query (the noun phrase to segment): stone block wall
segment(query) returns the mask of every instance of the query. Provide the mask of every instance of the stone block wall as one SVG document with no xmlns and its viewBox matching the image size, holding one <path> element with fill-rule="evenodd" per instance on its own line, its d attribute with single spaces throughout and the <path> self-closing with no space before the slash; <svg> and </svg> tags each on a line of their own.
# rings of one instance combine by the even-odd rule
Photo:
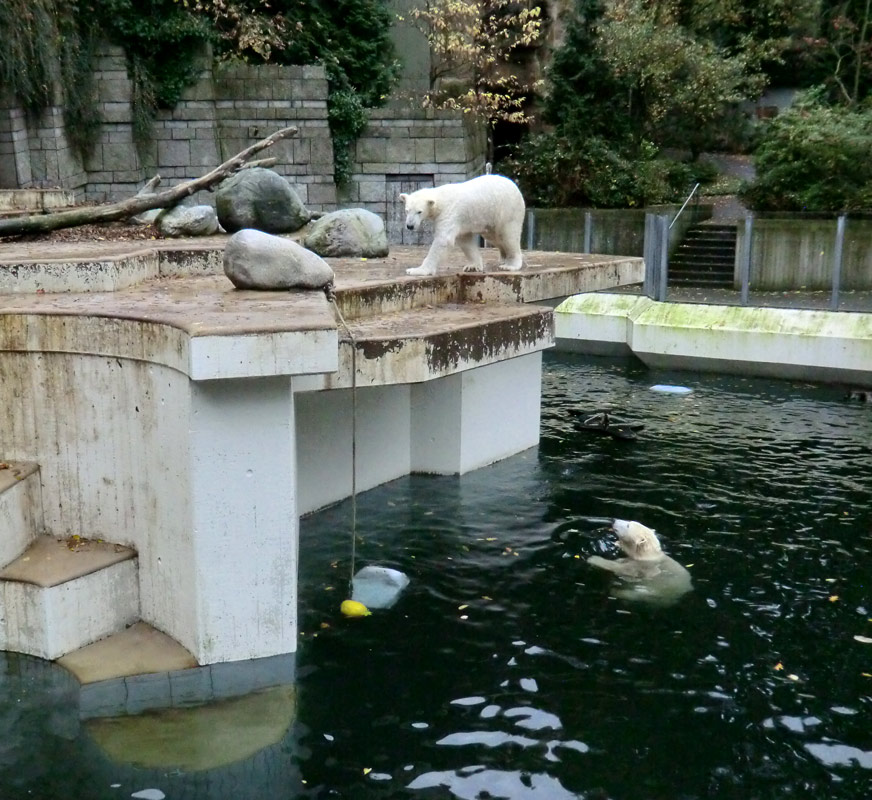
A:
<svg viewBox="0 0 872 800">
<path fill-rule="evenodd" d="M 37 120 L 26 114 L 10 94 L 0 91 L 0 189 L 33 188 L 57 188 L 80 189 L 87 181 L 85 170 L 66 139 L 61 105 L 54 104 Z"/>
<path fill-rule="evenodd" d="M 383 216 L 387 223 L 389 240 L 395 243 L 418 244 L 417 235 L 408 236 L 403 229 L 404 212 L 397 195 L 420 188 L 465 180 L 485 173 L 486 141 L 484 127 L 475 123 L 460 112 L 437 111 L 414 106 L 402 101 L 395 101 L 384 108 L 371 110 L 369 125 L 355 145 L 353 181 L 344 189 L 340 199 L 343 205 L 358 205 Z"/>
<path fill-rule="evenodd" d="M 161 174 L 163 186 L 170 186 L 199 176 L 282 127 L 295 126 L 300 130 L 296 137 L 278 143 L 258 157 L 278 157 L 274 170 L 289 179 L 306 205 L 318 211 L 336 207 L 332 147 L 327 118 L 327 79 L 322 67 L 215 63 L 204 55 L 198 82 L 187 88 L 174 108 L 159 110 L 148 145 L 138 149 L 134 142 L 131 103 L 131 83 L 127 75 L 126 62 L 121 50 L 109 50 L 98 60 L 98 85 L 105 121 L 98 146 L 87 164 L 89 179 L 85 197 L 96 200 L 130 196 L 153 174 Z M 210 196 L 205 192 L 200 202 L 210 202 Z"/>
<path fill-rule="evenodd" d="M 132 196 L 153 175 L 160 174 L 163 188 L 197 177 L 282 127 L 297 126 L 299 134 L 274 146 L 259 157 L 278 157 L 274 170 L 288 179 L 309 209 L 326 211 L 341 207 L 364 207 L 385 217 L 392 242 L 405 241 L 397 194 L 423 187 L 467 179 L 484 172 L 486 145 L 484 129 L 457 112 L 436 112 L 399 100 L 371 112 L 369 125 L 355 146 L 352 180 L 338 198 L 333 176 L 333 149 L 327 114 L 328 83 L 323 66 L 253 65 L 213 61 L 209 53 L 203 53 L 198 81 L 186 90 L 176 107 L 159 111 L 148 144 L 137 146 L 133 134 L 132 86 L 123 49 L 105 46 L 95 62 L 95 80 L 103 120 L 92 152 L 83 163 L 66 142 L 61 105 L 50 108 L 38 122 L 31 119 L 7 96 L 0 95 L 0 188 L 56 187 L 74 191 L 77 200 L 100 202 Z M 212 195 L 204 191 L 195 201 L 212 204 Z"/>
</svg>

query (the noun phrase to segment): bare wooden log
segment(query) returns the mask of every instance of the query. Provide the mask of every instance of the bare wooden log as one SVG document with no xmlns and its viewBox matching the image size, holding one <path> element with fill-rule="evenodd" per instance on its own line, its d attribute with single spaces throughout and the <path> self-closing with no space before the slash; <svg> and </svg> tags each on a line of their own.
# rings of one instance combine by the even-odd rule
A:
<svg viewBox="0 0 872 800">
<path fill-rule="evenodd" d="M 283 139 L 293 137 L 298 131 L 297 127 L 287 127 L 276 132 L 242 151 L 203 176 L 180 184 L 164 191 L 151 194 L 142 194 L 114 203 L 72 209 L 53 213 L 0 220 L 0 236 L 43 233 L 62 228 L 121 220 L 152 209 L 174 206 L 188 196 L 202 190 L 209 190 L 242 168 L 252 156 Z M 146 185 L 157 185 L 161 178 L 156 176 Z"/>
</svg>

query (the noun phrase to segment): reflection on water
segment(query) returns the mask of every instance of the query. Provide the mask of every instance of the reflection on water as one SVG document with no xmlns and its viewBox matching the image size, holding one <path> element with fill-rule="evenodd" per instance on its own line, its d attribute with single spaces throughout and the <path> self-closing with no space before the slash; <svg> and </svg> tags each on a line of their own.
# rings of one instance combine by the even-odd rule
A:
<svg viewBox="0 0 872 800">
<path fill-rule="evenodd" d="M 872 634 L 868 577 L 872 559 L 872 408 L 844 402 L 842 388 L 645 370 L 631 364 L 558 356 L 546 360 L 542 442 L 539 449 L 462 478 L 415 476 L 367 494 L 358 505 L 358 562 L 395 567 L 413 579 L 397 607 L 362 621 L 336 620 L 335 609 L 347 587 L 349 549 L 347 503 L 304 520 L 301 554 L 304 575 L 300 743 L 307 751 L 301 767 L 310 797 L 592 798 L 622 800 L 714 798 L 868 798 L 872 744 L 868 723 L 872 694 L 872 647 L 852 637 Z M 694 589 L 668 609 L 610 598 L 611 577 L 586 565 L 588 555 L 619 556 L 607 525 L 612 517 L 638 520 L 658 531 L 665 552 L 690 569 Z M 604 409 L 646 425 L 634 442 L 590 435 L 575 420 Z M 692 386 L 692 395 L 651 392 L 656 383 Z"/>
<path fill-rule="evenodd" d="M 279 742 L 213 770 L 144 768 L 110 756 L 78 718 L 75 689 L 58 667 L 16 656 L 0 657 L 0 797 L 125 797 L 152 786 L 170 798 L 509 798 L 513 800 L 673 800 L 795 798 L 866 800 L 872 780 L 872 669 L 870 571 L 872 564 L 872 407 L 844 402 L 842 389 L 684 373 L 647 372 L 635 364 L 560 356 L 546 359 L 541 447 L 465 477 L 412 476 L 368 493 L 359 499 L 357 562 L 397 568 L 412 578 L 396 605 L 364 619 L 342 619 L 337 607 L 347 594 L 350 571 L 349 503 L 304 519 L 301 536 L 301 649 L 297 659 L 297 723 Z M 586 564 L 588 555 L 618 556 L 607 522 L 614 517 L 637 520 L 657 530 L 665 552 L 690 569 L 694 589 L 667 609 L 610 597 L 610 577 Z M 575 426 L 579 411 L 609 410 L 646 425 L 634 442 L 593 435 Z M 681 396 L 650 391 L 654 383 L 692 386 L 694 393 Z M 232 722 L 231 744 L 245 744 L 251 731 Z M 270 709 L 255 714 L 267 728 Z"/>
</svg>

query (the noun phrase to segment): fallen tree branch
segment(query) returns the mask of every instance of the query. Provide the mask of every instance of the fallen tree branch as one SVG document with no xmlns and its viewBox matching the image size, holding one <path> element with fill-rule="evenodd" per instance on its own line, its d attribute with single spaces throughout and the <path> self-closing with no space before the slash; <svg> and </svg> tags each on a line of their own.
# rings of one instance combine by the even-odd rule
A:
<svg viewBox="0 0 872 800">
<path fill-rule="evenodd" d="M 202 190 L 209 190 L 245 166 L 250 157 L 281 140 L 294 136 L 299 130 L 295 127 L 287 127 L 276 132 L 242 151 L 200 178 L 194 179 L 160 192 L 149 194 L 140 194 L 119 202 L 97 206 L 82 207 L 53 213 L 8 219 L 0 219 L 0 236 L 5 236 L 48 232 L 62 228 L 121 220 L 149 210 L 174 206 L 186 197 Z M 147 183 L 147 187 L 156 186 L 160 179 L 158 175 Z"/>
</svg>

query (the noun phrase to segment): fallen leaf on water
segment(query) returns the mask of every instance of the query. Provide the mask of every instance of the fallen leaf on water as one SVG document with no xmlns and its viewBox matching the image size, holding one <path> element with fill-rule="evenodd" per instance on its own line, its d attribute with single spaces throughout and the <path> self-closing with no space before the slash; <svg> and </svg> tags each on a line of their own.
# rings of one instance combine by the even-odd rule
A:
<svg viewBox="0 0 872 800">
<path fill-rule="evenodd" d="M 872 644 L 872 638 L 860 635 L 856 635 L 853 637 L 856 641 L 867 644 Z"/>
<path fill-rule="evenodd" d="M 782 662 L 778 662 L 773 668 L 774 670 L 779 671 L 784 669 Z"/>
<path fill-rule="evenodd" d="M 830 602 L 835 602 L 839 600 L 839 596 L 837 595 L 833 595 L 828 598 Z"/>
<path fill-rule="evenodd" d="M 463 604 L 459 606 L 458 605 L 458 610 L 462 610 L 468 608 L 468 604 Z"/>
<path fill-rule="evenodd" d="M 363 769 L 363 774 L 365 775 L 369 774 L 372 770 L 368 767 Z"/>
<path fill-rule="evenodd" d="M 794 681 L 799 681 L 800 679 L 798 675 L 794 674 L 791 674 L 787 675 L 787 678 Z"/>
<path fill-rule="evenodd" d="M 480 599 L 487 601 L 492 601 L 493 598 L 492 598 L 488 596 L 482 596 L 482 598 Z"/>
</svg>

